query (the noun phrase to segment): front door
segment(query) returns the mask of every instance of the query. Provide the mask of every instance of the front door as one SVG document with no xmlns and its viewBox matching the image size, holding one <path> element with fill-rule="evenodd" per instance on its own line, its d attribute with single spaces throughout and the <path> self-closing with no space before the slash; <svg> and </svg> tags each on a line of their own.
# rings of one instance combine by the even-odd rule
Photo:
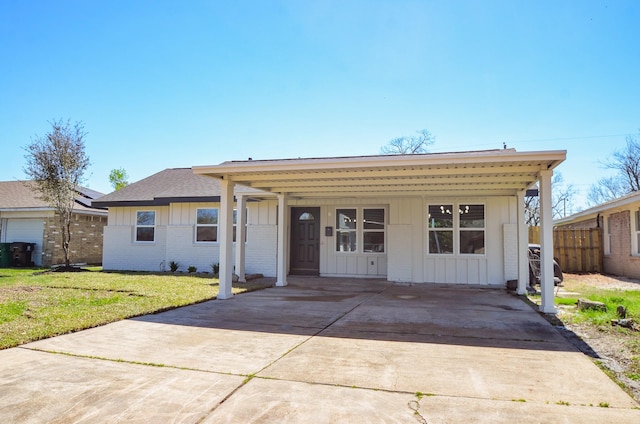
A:
<svg viewBox="0 0 640 424">
<path fill-rule="evenodd" d="M 319 271 L 320 253 L 319 249 L 320 235 L 320 208 L 316 207 L 292 207 L 291 212 L 291 249 L 290 274 L 305 275 L 318 275 Z"/>
</svg>

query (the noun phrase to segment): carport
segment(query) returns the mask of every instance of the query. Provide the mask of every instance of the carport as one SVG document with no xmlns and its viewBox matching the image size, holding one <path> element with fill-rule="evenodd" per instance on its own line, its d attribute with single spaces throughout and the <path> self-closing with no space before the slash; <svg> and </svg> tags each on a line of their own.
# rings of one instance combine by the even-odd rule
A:
<svg viewBox="0 0 640 424">
<path fill-rule="evenodd" d="M 466 278 L 484 284 L 480 274 L 500 268 L 502 278 L 492 277 L 488 284 L 504 284 L 510 277 L 518 279 L 518 293 L 525 294 L 528 277 L 527 243 L 528 235 L 524 219 L 524 197 L 527 189 L 538 183 L 541 208 L 541 312 L 555 313 L 554 303 L 551 186 L 552 170 L 566 159 L 566 150 L 519 152 L 513 149 L 426 154 L 295 159 L 231 161 L 212 166 L 194 166 L 194 173 L 220 179 L 221 189 L 219 237 L 220 245 L 220 299 L 231 298 L 233 263 L 233 226 L 234 192 L 237 204 L 237 221 L 238 240 L 244 240 L 246 200 L 249 195 L 242 187 L 261 190 L 265 197 L 276 197 L 278 202 L 277 249 L 277 286 L 286 286 L 291 250 L 291 206 L 296 205 L 332 205 L 328 217 L 344 204 L 375 204 L 385 208 L 384 254 L 388 256 L 388 280 L 393 281 L 440 283 L 439 276 L 464 271 Z M 467 204 L 482 207 L 481 235 L 483 245 L 474 255 L 468 255 L 458 250 L 464 229 L 455 212 Z M 435 254 L 430 246 L 429 208 L 430 203 L 451 205 L 451 228 L 445 228 L 452 240 L 452 250 Z M 328 253 L 336 244 L 332 220 L 321 220 Z M 244 276 L 244 246 L 239 242 L 236 247 L 236 271 L 242 280 Z M 496 214 L 511 216 L 491 227 L 484 223 Z M 492 252 L 485 252 L 485 244 L 492 240 L 495 245 Z M 402 276 L 399 269 L 411 266 L 411 273 Z M 412 237 L 413 244 L 401 242 L 407 236 Z M 251 198 L 261 197 L 251 190 Z M 430 272 L 436 266 L 440 267 L 438 272 Z M 357 233 L 358 240 L 362 241 L 362 233 Z"/>
</svg>

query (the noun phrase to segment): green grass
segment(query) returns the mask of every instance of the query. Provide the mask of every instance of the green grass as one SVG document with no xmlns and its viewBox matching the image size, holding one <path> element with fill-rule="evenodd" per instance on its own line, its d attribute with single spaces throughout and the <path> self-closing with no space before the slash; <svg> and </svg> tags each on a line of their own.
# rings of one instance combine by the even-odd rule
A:
<svg viewBox="0 0 640 424">
<path fill-rule="evenodd" d="M 572 322 L 579 323 L 587 323 L 595 325 L 610 325 L 612 319 L 618 318 L 616 310 L 621 305 L 625 307 L 627 311 L 627 317 L 633 319 L 637 322 L 640 322 L 640 291 L 630 290 L 608 289 L 600 289 L 589 287 L 575 287 L 571 289 L 578 294 L 569 296 L 555 297 L 554 303 L 559 306 L 575 306 L 578 300 L 582 298 L 601 302 L 605 304 L 607 308 L 607 312 L 591 310 L 580 311 L 576 309 L 571 318 Z M 531 295 L 531 300 L 539 304 L 540 302 L 540 295 Z"/>
<path fill-rule="evenodd" d="M 618 318 L 616 309 L 621 305 L 627 309 L 627 318 L 631 318 L 637 326 L 640 322 L 640 290 L 626 290 L 597 288 L 580 284 L 575 281 L 567 280 L 564 288 L 571 294 L 555 298 L 555 304 L 561 308 L 561 318 L 564 323 L 586 325 L 596 329 L 601 333 L 605 333 L 615 338 L 627 347 L 631 355 L 624 375 L 633 380 L 640 381 L 640 337 L 637 331 L 617 326 L 612 326 L 611 321 Z M 581 298 L 604 303 L 608 307 L 606 311 L 587 310 L 581 311 L 577 309 L 576 302 Z M 617 379 L 614 373 L 601 366 L 601 367 L 610 377 L 624 388 L 624 384 Z M 540 304 L 540 295 L 534 295 L 529 298 L 535 303 Z"/>
<path fill-rule="evenodd" d="M 587 288 L 585 287 L 580 289 L 580 295 L 567 298 L 556 298 L 556 304 L 561 305 L 572 305 L 576 303 L 579 298 L 583 298 L 604 303 L 607 308 L 607 312 L 591 310 L 581 311 L 577 310 L 573 318 L 575 323 L 586 322 L 596 325 L 610 325 L 612 319 L 618 318 L 616 310 L 621 305 L 625 307 L 627 311 L 627 317 L 635 320 L 636 322 L 640 320 L 640 291 L 612 289 L 607 290 L 603 289 Z"/>
<path fill-rule="evenodd" d="M 31 341 L 101 325 L 123 319 L 169 309 L 215 298 L 218 293 L 218 280 L 208 275 L 196 274 L 150 273 L 133 272 L 129 273 L 103 272 L 95 268 L 87 272 L 45 272 L 41 270 L 0 268 L 0 349 L 12 347 Z M 243 284 L 241 288 L 233 288 L 234 293 L 262 288 L 269 284 L 258 282 Z"/>
</svg>

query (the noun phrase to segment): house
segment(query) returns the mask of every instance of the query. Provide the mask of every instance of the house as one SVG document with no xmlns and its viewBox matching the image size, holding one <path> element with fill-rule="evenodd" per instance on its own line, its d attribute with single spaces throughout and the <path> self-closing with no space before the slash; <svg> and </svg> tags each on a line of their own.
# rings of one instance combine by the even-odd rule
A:
<svg viewBox="0 0 640 424">
<path fill-rule="evenodd" d="M 635 192 L 614 200 L 593 207 L 561 219 L 555 220 L 554 225 L 558 228 L 601 228 L 603 237 L 603 271 L 608 274 L 640 279 L 640 192 Z"/>
<path fill-rule="evenodd" d="M 166 169 L 98 199 L 94 204 L 109 210 L 108 223 L 104 230 L 103 270 L 166 271 L 172 261 L 177 263 L 182 272 L 192 265 L 199 271 L 213 272 L 213 264 L 219 263 L 219 229 L 220 185 L 217 179 L 194 174 L 191 168 Z M 257 202 L 250 199 L 247 213 L 249 232 L 246 237 L 247 271 L 253 273 L 261 273 L 268 276 L 275 276 L 276 228 L 276 199 Z"/>
<path fill-rule="evenodd" d="M 64 254 L 61 244 L 57 214 L 55 210 L 40 198 L 39 193 L 29 186 L 27 181 L 6 181 L 0 183 L 0 243 L 26 242 L 35 244 L 30 260 L 37 266 L 50 266 L 64 263 Z M 70 251 L 70 258 L 72 262 L 98 264 L 102 262 L 102 230 L 107 221 L 107 211 L 92 206 L 92 200 L 103 194 L 86 188 L 78 187 L 76 201 L 72 216 Z"/>
<path fill-rule="evenodd" d="M 166 269 L 169 261 L 205 269 L 213 263 L 220 265 L 220 300 L 231 296 L 232 274 L 237 274 L 242 282 L 246 273 L 256 272 L 277 277 L 276 285 L 286 286 L 288 275 L 310 275 L 384 278 L 396 282 L 503 286 L 508 280 L 518 280 L 518 293 L 525 294 L 528 277 L 527 229 L 524 223 L 524 197 L 527 189 L 538 182 L 542 207 L 542 312 L 554 313 L 551 201 L 551 178 L 553 169 L 566 159 L 566 151 L 517 152 L 514 148 L 484 151 L 407 155 L 232 161 L 210 166 L 194 166 L 192 170 L 180 169 L 166 170 L 99 199 L 96 205 L 109 208 L 109 219 L 105 234 L 103 266 L 107 269 L 130 269 L 151 270 Z"/>
</svg>

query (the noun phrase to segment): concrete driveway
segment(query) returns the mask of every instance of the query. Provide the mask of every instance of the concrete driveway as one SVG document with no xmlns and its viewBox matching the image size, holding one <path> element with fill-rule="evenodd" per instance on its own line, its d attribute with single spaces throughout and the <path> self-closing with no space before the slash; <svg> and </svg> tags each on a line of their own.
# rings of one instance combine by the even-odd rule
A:
<svg viewBox="0 0 640 424">
<path fill-rule="evenodd" d="M 226 301 L 212 301 L 36 342 L 0 352 L 0 421 L 21 423 L 62 422 L 280 423 L 387 422 L 410 423 L 617 422 L 640 422 L 638 405 L 524 302 L 502 290 L 429 285 L 405 286 L 376 280 L 313 278 L 290 278 L 290 286 L 243 294 Z"/>
</svg>

